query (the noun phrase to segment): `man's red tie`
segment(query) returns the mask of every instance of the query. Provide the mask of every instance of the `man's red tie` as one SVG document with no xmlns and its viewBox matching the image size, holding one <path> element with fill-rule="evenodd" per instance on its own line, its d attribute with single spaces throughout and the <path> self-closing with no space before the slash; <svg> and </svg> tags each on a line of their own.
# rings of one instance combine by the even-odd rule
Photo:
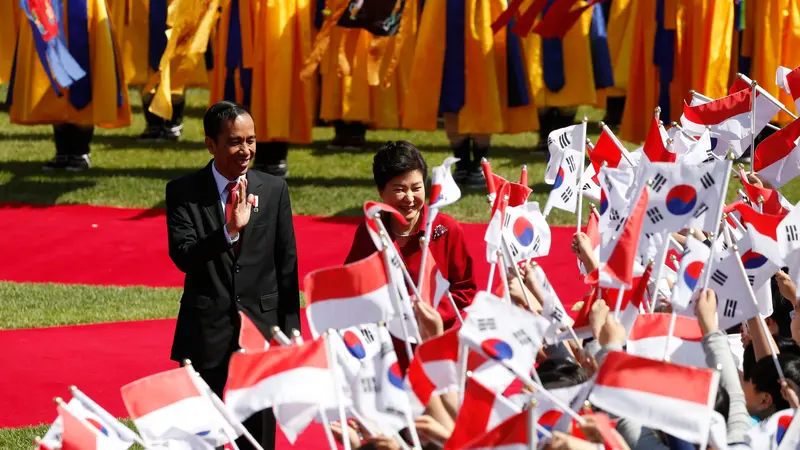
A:
<svg viewBox="0 0 800 450">
<path fill-rule="evenodd" d="M 228 193 L 225 204 L 225 222 L 226 224 L 231 221 L 234 208 L 233 198 L 236 191 L 238 187 L 238 182 L 230 182 L 225 186 Z M 239 245 L 240 241 L 236 240 L 238 241 L 234 244 L 234 252 L 238 255 Z"/>
</svg>

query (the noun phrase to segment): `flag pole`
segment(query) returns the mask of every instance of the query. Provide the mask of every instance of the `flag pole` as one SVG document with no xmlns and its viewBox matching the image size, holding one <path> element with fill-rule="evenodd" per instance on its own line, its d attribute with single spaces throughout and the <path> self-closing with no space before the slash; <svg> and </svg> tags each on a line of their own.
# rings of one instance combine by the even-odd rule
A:
<svg viewBox="0 0 800 450">
<path fill-rule="evenodd" d="M 669 249 L 671 236 L 669 232 L 665 232 L 664 245 L 662 250 L 659 254 L 659 265 L 655 275 L 655 292 L 651 299 L 651 302 L 648 303 L 648 308 L 650 313 L 654 312 L 657 305 L 658 293 L 658 288 L 659 282 L 662 277 L 667 255 Z"/>
<path fill-rule="evenodd" d="M 511 304 L 512 302 L 510 295 L 510 288 L 508 280 L 508 271 L 506 257 L 505 259 L 503 253 L 502 249 L 497 251 L 498 263 L 498 267 L 500 267 L 501 273 L 499 274 L 503 285 L 504 290 L 503 297 L 505 301 Z M 501 259 L 503 262 L 502 266 L 500 263 Z M 501 236 L 501 243 L 503 242 Z M 527 296 L 526 299 L 527 302 Z"/>
<path fill-rule="evenodd" d="M 724 179 L 719 202 L 717 218 L 715 222 L 717 229 L 718 229 L 722 219 L 723 209 L 729 185 L 730 176 L 726 176 Z M 717 246 L 713 244 L 713 239 L 712 241 L 711 250 L 709 258 L 705 268 L 703 283 L 701 292 L 707 289 L 710 279 L 711 271 L 711 267 L 716 257 L 716 250 Z M 732 160 L 727 159 L 728 168 L 725 171 L 726 175 L 732 167 Z M 718 233 L 712 232 L 709 238 L 712 238 Z"/>
<path fill-rule="evenodd" d="M 421 292 L 424 281 L 424 277 L 426 262 L 429 250 L 429 244 L 432 231 L 432 225 L 435 218 L 438 213 L 438 208 L 430 208 L 429 206 L 424 230 L 424 236 L 420 238 L 421 250 L 421 259 L 418 277 L 418 281 L 416 289 Z"/>
<path fill-rule="evenodd" d="M 272 328 L 272 338 L 276 340 L 281 346 L 288 346 L 292 345 L 291 340 L 283 332 L 277 325 Z"/>
<path fill-rule="evenodd" d="M 210 400 L 212 404 L 218 411 L 229 425 L 234 428 L 236 432 L 241 434 L 256 450 L 264 450 L 260 444 L 252 435 L 242 423 L 236 419 L 221 399 L 214 393 L 206 382 L 194 368 L 190 360 L 185 358 L 184 365 L 195 383 L 199 383 L 202 388 L 201 390 Z M 223 433 L 228 437 L 231 447 L 235 450 L 240 450 L 235 442 L 236 437 L 231 435 L 228 429 L 223 427 Z"/>
<path fill-rule="evenodd" d="M 535 406 L 537 400 L 533 399 L 528 403 L 527 414 L 528 450 L 537 450 L 538 446 L 538 432 L 537 427 L 538 423 Z"/>
<path fill-rule="evenodd" d="M 462 317 L 453 297 L 449 289 L 446 292 L 446 294 L 450 303 L 454 310 L 456 317 L 460 324 L 463 324 L 463 317 Z"/>
<path fill-rule="evenodd" d="M 405 280 L 408 285 L 409 285 L 412 292 L 419 301 L 421 298 L 420 294 L 416 287 L 416 285 L 413 281 L 401 256 L 398 252 L 394 251 L 392 252 L 398 256 L 399 265 Z M 393 251 L 388 248 L 391 246 L 388 236 L 389 235 L 380 217 L 380 213 L 376 213 L 374 221 L 379 230 L 379 233 L 384 240 L 384 251 Z"/>
<path fill-rule="evenodd" d="M 578 191 L 577 218 L 577 232 L 581 232 L 582 222 L 583 188 L 582 190 L 583 180 L 583 175 L 585 168 L 586 151 L 587 129 L 588 118 L 585 115 L 582 120 L 582 134 L 581 143 L 584 144 L 581 152 L 580 163 L 580 171 L 578 177 L 578 185 L 577 183 Z"/>
<path fill-rule="evenodd" d="M 732 247 L 741 275 L 745 281 L 747 292 L 757 311 L 756 317 L 762 332 L 766 339 L 772 359 L 782 384 L 786 382 L 783 371 L 779 363 L 777 355 L 778 353 L 768 328 L 767 327 L 764 320 L 758 312 L 758 303 L 753 288 L 748 280 L 747 273 L 742 261 L 739 251 L 738 245 L 733 245 Z"/>
<path fill-rule="evenodd" d="M 528 174 L 527 165 L 523 164 L 521 167 L 520 184 L 524 186 L 528 186 Z"/>
<path fill-rule="evenodd" d="M 755 149 L 756 127 L 756 99 L 758 90 L 757 89 L 758 86 L 756 81 L 754 79 L 751 83 L 751 100 L 752 104 L 751 117 L 751 136 L 750 155 L 753 160 L 755 157 Z M 754 174 L 754 164 L 750 163 L 750 174 Z"/>
<path fill-rule="evenodd" d="M 614 318 L 618 321 L 619 317 L 619 314 L 624 296 L 625 289 L 625 285 L 621 284 L 619 288 L 618 297 L 617 295 L 615 306 L 614 314 Z"/>
<path fill-rule="evenodd" d="M 331 366 L 336 364 L 335 354 L 330 344 L 329 339 L 330 334 L 336 331 L 329 328 L 324 338 L 329 364 L 329 371 L 331 374 L 333 381 L 338 411 L 342 428 L 342 444 L 344 450 L 351 450 L 349 439 L 349 433 L 347 429 L 347 423 L 343 400 L 342 397 L 342 389 L 339 384 L 339 380 L 335 373 L 331 368 Z"/>
<path fill-rule="evenodd" d="M 798 119 L 798 116 L 790 111 L 786 106 L 768 92 L 759 86 L 756 87 L 758 93 L 762 94 L 766 98 L 772 103 L 794 119 Z M 740 78 L 747 83 L 751 85 L 756 82 L 745 75 L 741 73 L 737 73 L 737 77 Z"/>
<path fill-rule="evenodd" d="M 398 293 L 395 278 L 392 272 L 391 263 L 388 251 L 388 243 L 385 237 L 385 233 L 382 229 L 380 233 L 383 246 L 381 252 L 383 256 L 386 275 L 390 285 L 389 287 L 390 297 L 397 314 L 400 319 L 401 329 L 404 339 L 403 339 L 406 351 L 409 358 L 413 357 L 413 352 L 411 346 L 409 334 L 406 322 L 406 312 Z M 377 218 L 375 222 L 381 222 Z"/>
</svg>

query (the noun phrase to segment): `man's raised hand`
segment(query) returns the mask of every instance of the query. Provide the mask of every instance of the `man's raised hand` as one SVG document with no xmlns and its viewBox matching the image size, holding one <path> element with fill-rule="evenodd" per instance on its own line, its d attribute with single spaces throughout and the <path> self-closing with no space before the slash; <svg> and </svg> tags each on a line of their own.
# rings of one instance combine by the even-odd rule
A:
<svg viewBox="0 0 800 450">
<path fill-rule="evenodd" d="M 226 225 L 227 230 L 229 235 L 233 236 L 237 234 L 246 226 L 249 221 L 251 212 L 251 207 L 255 201 L 255 196 L 252 194 L 247 195 L 247 188 L 248 182 L 246 178 L 242 178 L 235 189 L 228 195 L 232 195 L 232 206 L 233 210 L 231 215 L 231 219 Z"/>
</svg>

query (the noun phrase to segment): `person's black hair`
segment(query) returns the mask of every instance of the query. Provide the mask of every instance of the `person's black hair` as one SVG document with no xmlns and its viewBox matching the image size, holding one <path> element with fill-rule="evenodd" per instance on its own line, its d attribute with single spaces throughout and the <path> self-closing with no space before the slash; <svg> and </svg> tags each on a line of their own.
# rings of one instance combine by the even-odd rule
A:
<svg viewBox="0 0 800 450">
<path fill-rule="evenodd" d="M 720 384 L 717 391 L 717 395 L 715 401 L 714 410 L 723 416 L 727 423 L 728 418 L 730 401 L 729 395 L 726 389 Z"/>
<path fill-rule="evenodd" d="M 550 358 L 540 363 L 536 370 L 545 389 L 554 389 L 568 387 L 580 384 L 587 380 L 586 372 L 582 367 L 570 359 L 564 358 Z"/>
<path fill-rule="evenodd" d="M 205 137 L 211 138 L 215 142 L 221 130 L 224 122 L 231 121 L 244 114 L 249 114 L 247 110 L 242 106 L 229 101 L 220 101 L 209 107 L 204 115 L 203 120 L 204 131 Z"/>
<path fill-rule="evenodd" d="M 778 372 L 773 361 L 771 356 L 765 356 L 758 361 L 752 371 L 750 380 L 758 392 L 770 394 L 774 408 L 773 412 L 789 408 L 789 404 L 782 396 Z M 778 361 L 786 379 L 794 382 L 800 385 L 800 356 L 789 353 L 782 353 L 778 355 Z"/>
<path fill-rule="evenodd" d="M 773 335 L 773 339 L 780 354 L 792 354 L 800 357 L 800 347 L 794 340 L 789 337 L 785 337 L 777 335 Z M 743 379 L 747 380 L 751 380 L 751 372 L 756 365 L 756 361 L 753 344 L 751 341 L 744 349 L 742 364 Z"/>
<path fill-rule="evenodd" d="M 375 183 L 379 190 L 383 190 L 388 182 L 392 179 L 405 173 L 418 170 L 422 173 L 424 183 L 427 179 L 427 173 L 428 167 L 421 153 L 414 145 L 407 141 L 390 141 L 383 145 L 374 156 L 373 161 L 373 175 Z"/>
<path fill-rule="evenodd" d="M 791 337 L 791 318 L 790 314 L 793 309 L 793 305 L 781 295 L 778 287 L 777 278 L 773 275 L 770 280 L 771 284 L 772 298 L 773 313 L 770 317 L 776 324 L 778 328 L 777 333 L 782 336 Z"/>
</svg>

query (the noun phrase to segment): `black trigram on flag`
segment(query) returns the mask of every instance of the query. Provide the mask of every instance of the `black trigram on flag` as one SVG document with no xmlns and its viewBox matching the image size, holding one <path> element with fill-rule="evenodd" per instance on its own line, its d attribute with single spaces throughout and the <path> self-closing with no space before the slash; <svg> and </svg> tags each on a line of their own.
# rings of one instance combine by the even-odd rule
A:
<svg viewBox="0 0 800 450">
<path fill-rule="evenodd" d="M 753 286 L 754 286 L 754 283 L 755 279 L 754 275 L 748 275 L 747 277 L 750 285 Z"/>
<path fill-rule="evenodd" d="M 573 194 L 573 191 L 571 187 L 567 186 L 561 194 L 560 196 L 563 202 L 567 203 L 571 198 Z"/>
<path fill-rule="evenodd" d="M 496 324 L 494 318 L 483 318 L 477 320 L 477 326 L 479 331 L 496 330 Z"/>
<path fill-rule="evenodd" d="M 575 172 L 576 168 L 574 157 L 571 155 L 565 159 L 566 164 L 569 169 L 570 173 Z"/>
<path fill-rule="evenodd" d="M 799 236 L 798 235 L 797 225 L 788 225 L 786 228 L 787 237 L 787 241 L 791 243 L 797 240 Z"/>
<path fill-rule="evenodd" d="M 701 203 L 699 207 L 698 207 L 693 215 L 694 218 L 698 218 L 703 214 L 708 211 L 708 207 L 705 203 Z"/>
<path fill-rule="evenodd" d="M 723 315 L 726 317 L 733 318 L 735 315 L 738 302 L 735 300 L 730 299 L 726 299 L 725 305 L 723 311 Z"/>
<path fill-rule="evenodd" d="M 715 180 L 714 179 L 709 172 L 706 172 L 701 178 L 701 183 L 704 188 L 707 189 L 715 184 Z"/>
<path fill-rule="evenodd" d="M 646 212 L 647 217 L 650 219 L 653 224 L 656 224 L 662 220 L 663 220 L 663 216 L 660 212 L 657 206 L 652 208 L 648 209 Z"/>
<path fill-rule="evenodd" d="M 703 162 L 704 163 L 710 162 L 716 159 L 714 155 L 714 153 L 712 149 L 708 149 L 707 151 L 706 149 L 707 157 Z"/>
<path fill-rule="evenodd" d="M 514 331 L 513 335 L 520 344 L 524 346 L 527 345 L 532 345 L 533 341 L 531 339 L 524 330 L 519 330 L 515 332 Z"/>
<path fill-rule="evenodd" d="M 728 278 L 729 277 L 719 270 L 717 270 L 711 275 L 711 279 L 719 285 L 722 286 L 724 285 Z"/>
<path fill-rule="evenodd" d="M 558 137 L 558 141 L 559 145 L 563 148 L 568 148 L 571 144 L 570 133 L 569 131 L 561 133 Z"/>
<path fill-rule="evenodd" d="M 663 188 L 667 181 L 666 177 L 665 177 L 660 173 L 658 173 L 653 179 L 651 183 L 651 187 L 653 191 L 658 192 Z"/>
<path fill-rule="evenodd" d="M 516 259 L 516 258 L 520 252 L 516 245 L 513 243 L 512 242 L 509 246 L 509 250 L 511 254 L 512 257 Z"/>
<path fill-rule="evenodd" d="M 538 234 L 535 238 L 534 242 L 533 247 L 534 252 L 539 252 L 540 245 L 541 243 L 541 239 L 539 235 Z"/>
<path fill-rule="evenodd" d="M 616 221 L 620 219 L 620 216 L 617 210 L 612 208 L 610 209 L 609 210 L 609 219 L 613 221 Z"/>
<path fill-rule="evenodd" d="M 374 336 L 371 332 L 370 330 L 365 328 L 366 329 L 361 329 L 360 331 L 364 339 L 367 343 L 371 343 L 375 340 Z"/>
<path fill-rule="evenodd" d="M 588 182 L 584 184 L 582 189 L 585 191 L 591 191 L 592 186 L 588 183 Z"/>
<path fill-rule="evenodd" d="M 561 322 L 563 318 L 563 313 L 559 308 L 555 307 L 551 313 L 551 315 L 550 315 L 553 320 L 557 322 Z"/>
</svg>

